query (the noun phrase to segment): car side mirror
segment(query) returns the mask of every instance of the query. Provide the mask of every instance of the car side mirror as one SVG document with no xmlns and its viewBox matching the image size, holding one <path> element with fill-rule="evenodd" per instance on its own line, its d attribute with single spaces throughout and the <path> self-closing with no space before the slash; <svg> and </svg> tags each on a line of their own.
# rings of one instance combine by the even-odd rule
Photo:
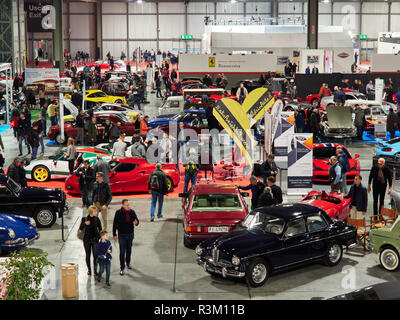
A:
<svg viewBox="0 0 400 320">
<path fill-rule="evenodd" d="M 361 156 L 359 154 L 355 154 L 354 159 L 357 159 Z"/>
<path fill-rule="evenodd" d="M 189 194 L 187 193 L 179 193 L 178 196 L 182 198 L 188 198 Z"/>
<path fill-rule="evenodd" d="M 249 193 L 248 192 L 244 192 L 240 194 L 244 197 L 248 197 L 249 195 Z"/>
</svg>

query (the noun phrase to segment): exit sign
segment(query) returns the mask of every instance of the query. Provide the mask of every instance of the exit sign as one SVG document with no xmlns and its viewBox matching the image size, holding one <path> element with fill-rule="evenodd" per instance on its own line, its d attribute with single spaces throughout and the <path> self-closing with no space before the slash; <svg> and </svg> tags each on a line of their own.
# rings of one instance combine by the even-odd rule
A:
<svg viewBox="0 0 400 320">
<path fill-rule="evenodd" d="M 367 39 L 367 35 L 360 35 L 360 40 L 364 40 Z"/>
<path fill-rule="evenodd" d="M 193 39 L 193 35 L 181 35 L 181 39 L 185 40 L 189 40 Z"/>
</svg>

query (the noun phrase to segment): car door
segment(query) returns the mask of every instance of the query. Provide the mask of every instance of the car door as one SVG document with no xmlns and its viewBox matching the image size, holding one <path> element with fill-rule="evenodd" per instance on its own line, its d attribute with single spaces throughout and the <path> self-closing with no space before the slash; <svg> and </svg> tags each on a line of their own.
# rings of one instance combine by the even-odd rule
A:
<svg viewBox="0 0 400 320">
<path fill-rule="evenodd" d="M 16 206 L 16 202 L 17 198 L 12 194 L 10 190 L 8 190 L 5 186 L 1 185 L 0 186 L 0 212 L 3 213 L 16 214 L 18 210 L 18 206 Z"/>
<path fill-rule="evenodd" d="M 136 181 L 141 181 L 142 174 L 134 171 L 138 167 L 138 163 L 122 163 L 117 164 L 114 168 L 110 175 L 110 185 L 113 193 L 132 192 L 140 191 L 144 188 Z M 147 180 L 146 185 L 147 187 Z"/>
<path fill-rule="evenodd" d="M 53 162 L 51 176 L 51 178 L 64 178 L 68 176 L 69 174 L 69 169 L 68 162 L 64 154 L 62 154 L 54 161 Z"/>
<path fill-rule="evenodd" d="M 288 266 L 300 262 L 309 258 L 309 250 L 307 240 L 307 233 L 305 221 L 303 217 L 295 218 L 287 222 L 287 226 L 282 239 L 283 243 L 283 250 L 279 251 L 280 260 L 279 267 L 283 267 Z"/>
<path fill-rule="evenodd" d="M 307 234 L 307 239 L 309 251 L 309 255 L 310 259 L 319 257 L 324 256 L 326 252 L 328 243 L 327 239 L 329 231 L 328 230 L 328 224 L 326 220 L 319 213 L 315 213 L 306 217 L 306 224 L 308 233 Z"/>
</svg>

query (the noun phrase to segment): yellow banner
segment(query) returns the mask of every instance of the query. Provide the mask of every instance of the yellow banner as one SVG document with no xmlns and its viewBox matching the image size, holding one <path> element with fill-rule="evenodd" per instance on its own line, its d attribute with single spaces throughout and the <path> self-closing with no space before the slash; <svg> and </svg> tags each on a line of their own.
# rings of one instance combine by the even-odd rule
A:
<svg viewBox="0 0 400 320">
<path fill-rule="evenodd" d="M 258 121 L 262 117 L 264 116 L 264 112 L 270 108 L 274 104 L 275 100 L 273 93 L 266 88 L 258 88 L 252 91 L 251 91 L 243 102 L 242 107 L 247 114 L 249 118 L 254 120 L 254 122 Z"/>
</svg>

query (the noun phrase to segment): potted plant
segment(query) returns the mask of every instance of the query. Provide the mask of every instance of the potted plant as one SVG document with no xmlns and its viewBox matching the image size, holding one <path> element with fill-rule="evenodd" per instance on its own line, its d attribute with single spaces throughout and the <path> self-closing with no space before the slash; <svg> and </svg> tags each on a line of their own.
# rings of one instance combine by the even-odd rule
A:
<svg viewBox="0 0 400 320">
<path fill-rule="evenodd" d="M 40 298 L 41 287 L 40 286 L 50 267 L 54 265 L 47 260 L 47 253 L 40 253 L 30 250 L 23 250 L 18 253 L 16 252 L 12 252 L 9 258 L 0 264 L 1 269 L 3 269 L 3 273 L 0 272 L 0 299 L 9 300 L 31 300 Z"/>
</svg>

